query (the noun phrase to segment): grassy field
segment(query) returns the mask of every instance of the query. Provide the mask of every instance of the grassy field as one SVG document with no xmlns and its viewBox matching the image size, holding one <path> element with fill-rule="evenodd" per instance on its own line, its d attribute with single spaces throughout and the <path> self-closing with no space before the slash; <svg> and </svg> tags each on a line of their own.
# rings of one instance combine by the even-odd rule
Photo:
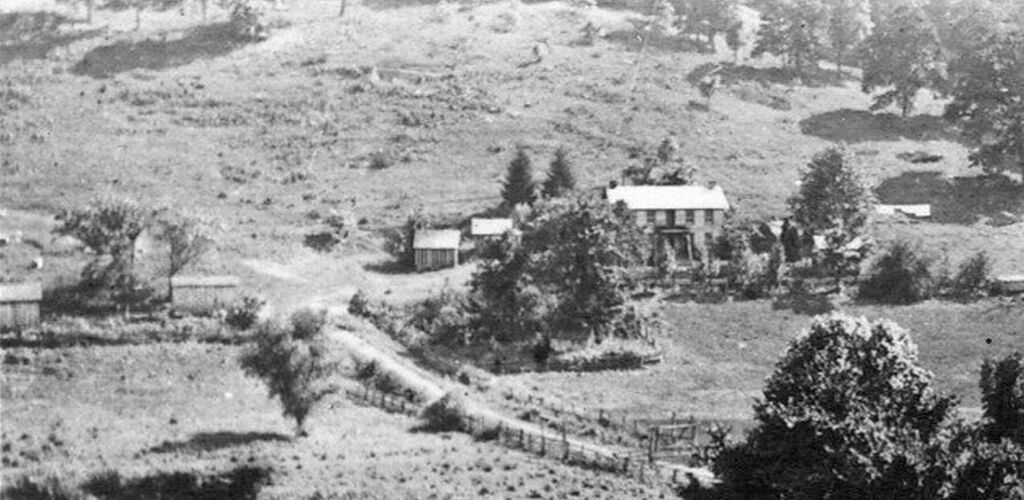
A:
<svg viewBox="0 0 1024 500">
<path fill-rule="evenodd" d="M 717 304 L 666 304 L 662 310 L 668 334 L 659 341 L 666 354 L 663 363 L 641 371 L 574 373 L 535 373 L 500 377 L 515 386 L 537 389 L 538 393 L 554 397 L 564 404 L 631 414 L 636 418 L 666 417 L 673 412 L 710 419 L 739 420 L 751 418 L 754 399 L 760 396 L 764 381 L 789 344 L 810 323 L 810 316 L 775 307 L 768 301 Z M 959 396 L 967 416 L 977 415 L 979 404 L 978 380 L 982 360 L 1024 348 L 1024 309 L 1017 303 L 986 301 L 969 305 L 932 302 L 898 308 L 854 305 L 843 307 L 843 312 L 872 319 L 889 318 L 908 330 L 917 344 L 921 364 L 935 374 L 934 382 L 938 389 Z"/>
<path fill-rule="evenodd" d="M 236 363 L 237 348 L 195 344 L 30 351 L 16 348 L 4 351 L 2 409 L 3 485 L 10 484 L 16 477 L 57 472 L 72 486 L 104 471 L 117 470 L 123 477 L 136 480 L 177 472 L 217 474 L 242 465 L 271 468 L 270 484 L 262 489 L 259 498 L 345 498 L 661 498 L 665 492 L 623 478 L 569 466 L 506 449 L 459 434 L 415 432 L 420 420 L 355 406 L 338 397 L 310 419 L 310 436 L 294 441 L 292 428 L 255 380 L 245 378 Z"/>
</svg>

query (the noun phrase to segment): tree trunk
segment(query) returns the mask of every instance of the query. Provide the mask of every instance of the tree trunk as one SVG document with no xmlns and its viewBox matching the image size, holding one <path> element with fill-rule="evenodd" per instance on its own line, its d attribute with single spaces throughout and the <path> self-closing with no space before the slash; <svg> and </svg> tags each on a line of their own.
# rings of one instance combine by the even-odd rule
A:
<svg viewBox="0 0 1024 500">
<path fill-rule="evenodd" d="M 135 10 L 135 26 L 134 30 L 139 31 L 141 27 L 141 20 L 142 0 L 136 0 L 135 5 L 136 9 Z"/>
<path fill-rule="evenodd" d="M 836 60 L 837 68 L 837 74 L 839 78 L 842 78 L 843 73 L 842 72 L 843 54 L 842 50 L 837 53 L 837 62 Z"/>
<path fill-rule="evenodd" d="M 200 0 L 201 4 L 201 11 L 202 19 L 203 23 L 206 23 L 207 19 L 208 9 L 208 4 L 209 0 Z"/>
<path fill-rule="evenodd" d="M 344 17 L 344 16 L 346 9 L 347 4 L 347 0 L 341 0 L 340 5 L 339 13 L 339 17 Z"/>
<path fill-rule="evenodd" d="M 86 6 L 86 21 L 89 25 L 92 23 L 94 3 L 94 0 L 85 0 Z"/>
</svg>

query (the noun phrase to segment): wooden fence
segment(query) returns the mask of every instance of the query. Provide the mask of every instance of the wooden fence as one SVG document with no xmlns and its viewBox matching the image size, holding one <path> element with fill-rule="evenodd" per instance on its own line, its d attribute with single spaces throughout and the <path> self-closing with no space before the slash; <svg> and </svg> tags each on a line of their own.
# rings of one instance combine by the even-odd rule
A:
<svg viewBox="0 0 1024 500">
<path fill-rule="evenodd" d="M 653 431 L 659 438 L 639 440 L 634 444 L 648 443 L 640 447 L 630 446 L 617 453 L 607 451 L 601 447 L 580 442 L 578 436 L 569 433 L 564 423 L 559 429 L 548 432 L 544 430 L 533 431 L 521 426 L 511 426 L 499 423 L 497 430 L 474 417 L 470 417 L 466 423 L 470 434 L 485 434 L 493 431 L 495 442 L 502 446 L 560 460 L 564 463 L 618 474 L 650 484 L 658 483 L 683 486 L 693 483 L 696 479 L 690 476 L 686 468 L 662 460 L 668 448 L 659 448 L 659 444 L 668 445 L 671 433 L 660 430 Z M 402 397 L 365 387 L 361 389 L 349 389 L 345 391 L 347 397 L 355 401 L 381 408 L 389 412 L 415 416 L 421 413 L 424 406 Z M 697 429 L 695 424 L 684 423 L 676 425 L 682 436 L 696 437 Z M 632 420 L 636 432 L 640 431 L 639 420 Z M 621 444 L 606 439 L 604 444 Z"/>
</svg>

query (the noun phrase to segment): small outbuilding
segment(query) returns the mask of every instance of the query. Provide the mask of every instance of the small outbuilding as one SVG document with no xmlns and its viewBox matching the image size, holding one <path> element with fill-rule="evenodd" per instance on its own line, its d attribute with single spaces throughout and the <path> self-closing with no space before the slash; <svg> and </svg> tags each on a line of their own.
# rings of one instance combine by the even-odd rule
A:
<svg viewBox="0 0 1024 500">
<path fill-rule="evenodd" d="M 239 300 L 239 279 L 234 276 L 176 276 L 171 278 L 171 303 L 175 309 L 185 311 L 209 311 L 229 307 Z"/>
<path fill-rule="evenodd" d="M 417 230 L 414 237 L 413 247 L 415 259 L 415 267 L 417 271 L 421 271 L 458 266 L 458 254 L 461 236 L 459 230 L 449 229 L 442 230 Z"/>
<path fill-rule="evenodd" d="M 40 303 L 42 299 L 42 284 L 38 282 L 31 283 L 0 284 L 0 331 L 15 330 L 38 326 L 40 321 Z"/>
<path fill-rule="evenodd" d="M 511 218 L 472 218 L 470 234 L 475 237 L 493 237 L 502 235 L 513 228 L 513 222 Z"/>
</svg>

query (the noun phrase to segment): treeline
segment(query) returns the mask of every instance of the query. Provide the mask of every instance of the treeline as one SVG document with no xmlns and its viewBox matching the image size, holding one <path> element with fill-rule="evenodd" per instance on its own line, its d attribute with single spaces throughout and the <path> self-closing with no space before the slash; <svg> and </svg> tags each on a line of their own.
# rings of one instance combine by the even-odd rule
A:
<svg viewBox="0 0 1024 500">
<path fill-rule="evenodd" d="M 832 61 L 840 74 L 844 65 L 860 67 L 862 91 L 873 95 L 872 111 L 895 107 L 905 117 L 913 113 L 916 96 L 924 89 L 951 99 L 945 111 L 946 118 L 960 125 L 964 138 L 973 143 L 972 163 L 989 171 L 1024 169 L 1024 27 L 1024 3 L 1014 0 L 748 0 L 746 4 L 760 13 L 760 23 L 750 56 L 775 55 L 799 78 L 817 77 L 821 61 Z M 714 50 L 714 35 L 724 32 L 730 49 L 738 51 L 741 26 L 738 0 L 672 0 L 674 24 L 686 32 L 706 36 L 709 47 Z"/>
</svg>

